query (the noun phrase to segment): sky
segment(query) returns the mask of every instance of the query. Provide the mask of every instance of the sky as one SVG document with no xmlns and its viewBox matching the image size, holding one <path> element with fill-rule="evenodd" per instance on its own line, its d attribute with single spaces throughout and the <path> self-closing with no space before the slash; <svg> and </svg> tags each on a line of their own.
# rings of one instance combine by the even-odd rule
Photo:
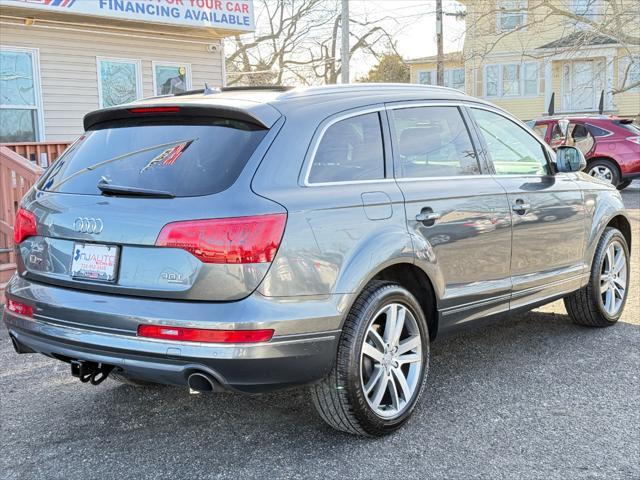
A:
<svg viewBox="0 0 640 480">
<path fill-rule="evenodd" d="M 384 22 L 386 27 L 391 31 L 397 31 L 395 37 L 399 53 L 406 59 L 436 55 L 435 9 L 435 0 L 350 0 L 350 16 L 357 16 L 376 14 L 380 16 L 389 16 L 395 18 L 396 22 L 388 20 Z M 445 15 L 443 28 L 445 33 L 445 52 L 461 50 L 465 23 L 453 16 Z M 443 0 L 443 10 L 450 13 L 459 12 L 465 10 L 459 2 L 447 0 Z"/>
<path fill-rule="evenodd" d="M 436 54 L 435 15 L 435 0 L 349 0 L 350 18 L 360 20 L 377 20 L 382 27 L 393 36 L 398 52 L 406 59 L 418 58 Z M 444 15 L 445 52 L 458 51 L 462 49 L 463 35 L 465 23 L 463 19 L 459 19 L 453 16 Z M 350 61 L 350 76 L 352 81 L 365 75 L 376 63 L 372 56 L 356 55 Z M 458 2 L 454 0 L 443 0 L 443 11 L 451 13 L 464 11 L 464 7 Z M 259 18 L 260 1 L 254 2 L 256 10 L 256 17 Z M 259 23 L 256 30 L 260 31 Z"/>
</svg>

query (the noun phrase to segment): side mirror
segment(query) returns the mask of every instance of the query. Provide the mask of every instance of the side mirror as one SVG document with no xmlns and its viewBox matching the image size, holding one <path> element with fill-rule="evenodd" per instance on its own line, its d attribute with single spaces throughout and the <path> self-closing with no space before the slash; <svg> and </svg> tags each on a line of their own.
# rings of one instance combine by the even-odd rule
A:
<svg viewBox="0 0 640 480">
<path fill-rule="evenodd" d="M 587 167 L 586 160 L 582 152 L 574 146 L 558 146 L 556 153 L 556 171 L 565 173 L 581 171 Z"/>
</svg>

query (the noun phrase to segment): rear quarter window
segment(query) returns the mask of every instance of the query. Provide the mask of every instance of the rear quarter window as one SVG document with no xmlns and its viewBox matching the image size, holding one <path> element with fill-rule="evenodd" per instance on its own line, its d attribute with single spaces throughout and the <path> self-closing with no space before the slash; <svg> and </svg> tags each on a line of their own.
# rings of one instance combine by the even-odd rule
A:
<svg viewBox="0 0 640 480">
<path fill-rule="evenodd" d="M 97 129 L 89 131 L 68 149 L 51 167 L 39 184 L 41 190 L 53 192 L 95 195 L 101 195 L 98 185 L 101 181 L 123 187 L 163 191 L 177 197 L 198 196 L 218 193 L 230 187 L 235 181 L 267 131 L 254 125 L 233 120 L 209 118 L 176 120 L 170 125 L 152 119 L 130 120 L 125 123 L 104 124 Z"/>
<path fill-rule="evenodd" d="M 378 113 L 374 112 L 355 116 L 335 122 L 325 131 L 316 150 L 309 173 L 308 180 L 309 184 L 359 181 L 383 179 L 385 175 L 383 141 L 380 121 Z"/>
<path fill-rule="evenodd" d="M 602 137 L 610 135 L 612 133 L 609 131 L 591 124 L 587 124 L 587 127 L 590 133 L 595 137 Z"/>
</svg>

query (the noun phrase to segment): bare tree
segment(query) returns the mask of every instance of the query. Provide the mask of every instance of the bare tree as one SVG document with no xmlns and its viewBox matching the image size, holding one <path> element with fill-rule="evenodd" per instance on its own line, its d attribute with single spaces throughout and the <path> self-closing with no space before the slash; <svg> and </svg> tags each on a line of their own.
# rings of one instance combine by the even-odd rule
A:
<svg viewBox="0 0 640 480">
<path fill-rule="evenodd" d="M 341 65 L 339 54 L 339 33 L 342 20 L 337 0 L 258 0 L 255 7 L 257 32 L 251 35 L 237 35 L 226 46 L 228 53 L 226 64 L 229 85 L 240 84 L 246 85 L 295 83 L 310 84 L 325 83 L 329 84 L 336 83 L 340 75 Z M 374 56 L 377 61 L 387 51 L 392 35 L 381 24 L 386 17 L 350 19 L 350 55 L 359 54 Z"/>
<path fill-rule="evenodd" d="M 482 61 L 499 47 L 501 43 L 511 38 L 523 57 L 542 59 L 562 53 L 578 52 L 585 47 L 597 44 L 614 44 L 624 49 L 624 69 L 621 73 L 621 82 L 611 90 L 613 95 L 621 93 L 640 86 L 640 81 L 630 81 L 631 68 L 638 68 L 631 60 L 640 45 L 640 0 L 589 0 L 585 2 L 574 0 L 531 0 L 522 3 L 512 2 L 513 8 L 500 8 L 502 4 L 493 0 L 476 0 L 473 4 L 473 15 L 467 15 L 466 42 L 473 42 L 473 48 L 464 50 L 468 59 L 475 58 Z M 501 31 L 495 16 L 507 13 L 515 16 L 524 15 L 514 27 Z M 560 30 L 564 33 L 558 41 L 540 45 L 540 38 L 545 30 Z M 473 41 L 482 37 L 482 42 Z"/>
</svg>

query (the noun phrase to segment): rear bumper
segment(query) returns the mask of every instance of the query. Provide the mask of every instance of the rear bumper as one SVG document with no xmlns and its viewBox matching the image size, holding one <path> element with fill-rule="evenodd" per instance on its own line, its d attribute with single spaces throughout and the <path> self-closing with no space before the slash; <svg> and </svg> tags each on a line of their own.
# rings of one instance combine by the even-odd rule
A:
<svg viewBox="0 0 640 480">
<path fill-rule="evenodd" d="M 14 276 L 7 289 L 7 297 L 34 306 L 34 318 L 28 318 L 4 310 L 3 318 L 11 337 L 22 351 L 32 350 L 63 361 L 82 360 L 113 365 L 115 370 L 133 378 L 186 387 L 188 375 L 197 371 L 209 373 L 225 388 L 250 393 L 268 391 L 319 380 L 329 372 L 335 358 L 343 310 L 349 301 L 343 296 L 316 299 L 276 300 L 253 296 L 239 302 L 223 303 L 172 302 L 135 298 L 126 298 L 64 289 L 35 283 Z M 271 341 L 257 344 L 208 344 L 145 339 L 136 336 L 137 324 L 150 323 L 208 328 L 274 328 L 275 334 Z"/>
</svg>

